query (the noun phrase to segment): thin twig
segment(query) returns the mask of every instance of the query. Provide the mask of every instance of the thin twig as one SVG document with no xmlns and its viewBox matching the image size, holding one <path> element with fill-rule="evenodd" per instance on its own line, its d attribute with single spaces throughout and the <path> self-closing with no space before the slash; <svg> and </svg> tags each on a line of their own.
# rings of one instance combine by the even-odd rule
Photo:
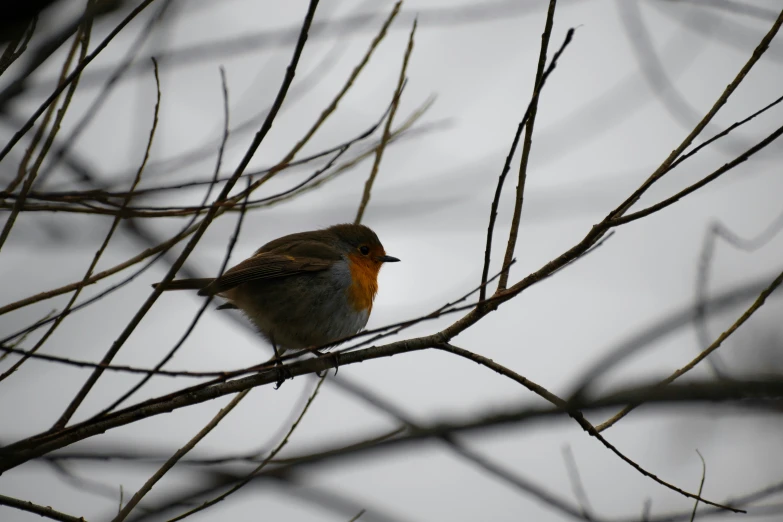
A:
<svg viewBox="0 0 783 522">
<path fill-rule="evenodd" d="M 372 187 L 376 178 L 383 154 L 391 135 L 391 128 L 400 100 L 406 79 L 406 73 L 409 60 L 414 44 L 414 35 L 416 30 L 417 24 L 415 19 L 409 35 L 407 47 L 404 56 L 396 88 L 392 99 L 391 108 L 384 127 L 381 141 L 376 150 L 375 158 L 372 166 L 370 174 L 365 184 L 363 195 L 353 224 L 360 224 L 370 199 Z"/>
<path fill-rule="evenodd" d="M 185 455 L 191 450 L 209 433 L 220 423 L 249 392 L 251 390 L 246 390 L 241 392 L 225 407 L 220 410 L 207 425 L 203 428 L 181 448 L 174 453 L 168 461 L 151 476 L 133 496 L 113 520 L 112 522 L 122 522 L 130 513 L 141 500 L 162 477 Z"/>
<path fill-rule="evenodd" d="M 124 445 L 122 451 L 80 452 L 66 451 L 44 456 L 41 460 L 49 462 L 81 461 L 86 462 L 117 460 L 131 462 L 140 462 L 162 463 L 169 457 L 162 457 L 157 454 L 143 453 L 134 453 L 126 448 L 130 446 Z M 210 466 L 238 462 L 244 462 L 257 464 L 263 460 L 260 456 L 261 452 L 255 451 L 249 453 L 219 457 L 184 458 L 179 462 L 193 466 Z M 351 445 L 372 445 L 396 436 L 406 431 L 408 427 L 402 426 L 353 444 Z M 277 458 L 270 460 L 270 464 L 287 464 L 295 462 L 295 459 L 287 458 Z M 290 419 L 292 424 L 302 408 L 296 408 L 295 416 Z M 301 401 L 302 407 L 311 394 L 306 390 L 305 400 Z M 275 440 L 282 439 L 285 433 L 280 433 L 280 437 L 275 437 Z M 290 423 L 285 423 L 286 431 L 290 428 Z"/>
<path fill-rule="evenodd" d="M 701 496 L 706 477 L 706 464 L 705 460 L 697 448 L 696 452 L 700 459 L 702 464 L 702 474 L 699 488 L 698 495 Z M 700 500 L 695 500 L 693 510 L 691 515 L 690 522 L 694 522 L 698 505 Z"/>
<path fill-rule="evenodd" d="M 552 31 L 557 0 L 550 0 L 544 30 L 541 36 L 541 43 L 537 68 L 530 105 L 529 116 L 527 120 L 519 169 L 515 203 L 504 259 L 504 267 L 513 258 L 517 239 L 524 199 L 527 169 L 532 143 L 532 138 L 539 99 L 541 91 L 549 41 Z M 509 275 L 506 271 L 501 277 L 498 283 L 498 291 L 506 290 Z"/>
<path fill-rule="evenodd" d="M 93 418 L 99 417 L 115 409 L 129 398 L 148 382 L 164 365 L 170 361 L 192 333 L 204 313 L 212 301 L 213 296 L 208 296 L 181 337 L 168 353 L 157 363 L 152 372 L 148 373 L 145 377 L 124 394 L 98 413 Z M 224 273 L 229 262 L 234 248 L 238 239 L 247 209 L 247 200 L 245 199 L 242 205 L 242 211 L 239 216 L 234 232 L 229 241 L 224 258 L 218 273 L 217 277 Z M 248 178 L 247 182 L 248 188 L 252 182 L 252 178 Z"/>
<path fill-rule="evenodd" d="M 682 190 L 676 194 L 646 208 L 627 215 L 615 217 L 609 220 L 607 224 L 613 227 L 628 223 L 650 215 L 663 209 L 675 203 L 686 196 L 705 186 L 749 159 L 752 156 L 762 150 L 777 139 L 783 134 L 783 127 L 782 125 L 765 138 L 751 147 L 731 161 L 725 164 L 704 178 Z"/>
<path fill-rule="evenodd" d="M 485 251 L 484 262 L 482 273 L 482 287 L 486 283 L 489 272 L 489 267 L 491 259 L 491 253 L 493 237 L 500 199 L 505 180 L 510 169 L 511 163 L 521 137 L 522 131 L 526 126 L 532 110 L 533 102 L 532 98 L 527 106 L 524 114 L 518 125 L 503 167 L 496 186 L 495 193 L 491 206 Z M 538 91 L 542 89 L 548 77 L 556 67 L 558 59 L 573 38 L 574 29 L 570 28 L 567 32 L 564 40 L 560 48 L 554 55 L 552 60 L 541 78 L 541 84 Z M 484 289 L 480 295 L 480 300 L 484 300 L 486 296 L 486 289 Z"/>
<path fill-rule="evenodd" d="M 63 522 L 87 522 L 83 517 L 76 517 L 55 510 L 48 506 L 41 506 L 28 501 L 21 500 L 0 494 L 0 504 L 38 515 L 39 516 Z"/>
<path fill-rule="evenodd" d="M 783 101 L 783 96 L 780 96 L 775 100 L 747 117 L 734 123 L 722 131 L 695 147 L 687 153 L 682 155 L 673 163 L 671 168 L 674 168 L 684 161 L 695 155 L 695 154 L 712 143 L 729 134 L 734 130 L 774 107 Z"/>
<path fill-rule="evenodd" d="M 302 410 L 300 414 L 281 441 L 257 467 L 242 480 L 227 491 L 219 496 L 204 503 L 197 507 L 168 521 L 171 522 L 176 522 L 220 502 L 246 485 L 255 477 L 262 472 L 266 466 L 287 444 L 290 438 L 301 422 L 318 393 L 326 377 L 326 373 L 324 373 Z"/>
<path fill-rule="evenodd" d="M 385 37 L 388 29 L 394 19 L 397 15 L 403 0 L 398 0 L 379 31 L 376 35 L 362 59 L 354 68 L 345 84 L 311 127 L 278 164 L 252 185 L 247 191 L 252 192 L 265 183 L 291 162 L 297 154 L 306 144 L 335 110 L 342 99 L 354 84 L 356 79 L 369 61 L 378 45 Z M 239 193 L 234 199 L 241 198 L 245 194 Z"/>
<path fill-rule="evenodd" d="M 587 420 L 579 409 L 573 407 L 566 401 L 525 377 L 482 356 L 448 343 L 445 343 L 434 347 L 473 361 L 517 382 L 562 410 L 570 416 L 591 436 L 595 438 L 605 447 L 641 474 L 661 485 L 684 496 L 691 498 L 699 498 L 702 502 L 712 505 L 719 505 L 684 490 L 660 478 L 628 457 L 603 437 L 591 423 Z"/>
<path fill-rule="evenodd" d="M 8 347 L 4 346 L 0 343 L 0 350 L 5 351 L 0 356 L 0 362 L 7 358 L 10 354 L 15 353 L 22 355 L 29 353 L 28 351 L 18 348 L 27 338 L 31 332 L 25 332 Z M 51 317 L 57 313 L 56 309 L 49 312 L 44 316 L 43 321 Z"/>
</svg>

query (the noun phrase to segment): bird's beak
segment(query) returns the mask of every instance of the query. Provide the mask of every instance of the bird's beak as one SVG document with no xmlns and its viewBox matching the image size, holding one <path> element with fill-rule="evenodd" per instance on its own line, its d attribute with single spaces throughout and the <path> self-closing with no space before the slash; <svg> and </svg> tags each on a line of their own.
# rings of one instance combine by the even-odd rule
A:
<svg viewBox="0 0 783 522">
<path fill-rule="evenodd" d="M 386 255 L 382 255 L 384 256 L 378 256 L 378 261 L 383 262 L 398 262 L 401 260 L 397 258 L 392 256 Z"/>
</svg>

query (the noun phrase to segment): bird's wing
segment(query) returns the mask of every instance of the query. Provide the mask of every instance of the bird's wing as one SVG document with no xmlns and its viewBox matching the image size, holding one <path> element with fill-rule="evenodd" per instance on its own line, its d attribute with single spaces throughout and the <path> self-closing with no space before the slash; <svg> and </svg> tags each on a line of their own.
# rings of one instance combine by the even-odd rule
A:
<svg viewBox="0 0 783 522">
<path fill-rule="evenodd" d="M 285 277 L 308 272 L 315 272 L 327 270 L 336 260 L 267 253 L 262 253 L 253 256 L 235 266 L 216 279 L 208 286 L 199 291 L 199 295 L 213 295 L 222 293 L 246 282 Z"/>
</svg>

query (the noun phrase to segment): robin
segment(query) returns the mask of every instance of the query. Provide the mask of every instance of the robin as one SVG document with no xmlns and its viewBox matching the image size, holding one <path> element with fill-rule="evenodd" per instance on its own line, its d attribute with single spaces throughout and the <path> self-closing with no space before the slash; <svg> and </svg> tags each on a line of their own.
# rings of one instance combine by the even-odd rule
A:
<svg viewBox="0 0 783 522">
<path fill-rule="evenodd" d="M 376 234 L 365 225 L 339 224 L 322 230 L 295 233 L 274 240 L 261 247 L 254 255 L 230 269 L 218 278 L 183 279 L 171 281 L 163 290 L 198 290 L 198 295 L 215 295 L 227 300 L 218 309 L 240 309 L 273 346 L 277 357 L 285 351 L 324 345 L 359 332 L 367 324 L 378 287 L 377 277 L 383 263 L 401 261 L 387 254 Z"/>
</svg>

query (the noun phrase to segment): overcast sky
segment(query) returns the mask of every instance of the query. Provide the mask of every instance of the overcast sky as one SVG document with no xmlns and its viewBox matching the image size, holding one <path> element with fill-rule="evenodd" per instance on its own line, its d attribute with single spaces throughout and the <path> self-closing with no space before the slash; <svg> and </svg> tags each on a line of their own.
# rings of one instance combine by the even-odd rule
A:
<svg viewBox="0 0 783 522">
<path fill-rule="evenodd" d="M 388 253 L 403 261 L 383 268 L 369 328 L 423 315 L 479 284 L 490 203 L 512 136 L 530 98 L 548 1 L 469 2 L 406 0 L 391 30 L 346 98 L 301 155 L 316 152 L 360 134 L 379 119 L 392 98 L 412 21 L 419 20 L 405 91 L 395 121 L 401 123 L 432 96 L 436 99 L 410 135 L 386 149 L 364 222 L 378 233 Z M 577 32 L 544 89 L 538 110 L 512 283 L 567 250 L 643 182 L 690 131 L 743 66 L 778 14 L 775 1 L 562 0 L 557 6 L 550 55 L 574 26 Z M 629 337 L 693 304 L 700 253 L 709 224 L 718 221 L 745 238 L 758 234 L 782 214 L 781 142 L 775 143 L 713 184 L 654 215 L 623 227 L 598 251 L 518 296 L 452 342 L 497 361 L 563 397 L 590 363 Z M 158 132 L 141 188 L 211 177 L 224 118 L 219 66 L 226 68 L 232 127 L 250 123 L 230 136 L 222 171 L 229 175 L 239 162 L 279 87 L 308 2 L 174 0 L 160 23 L 135 51 L 133 64 L 74 145 L 73 156 L 106 183 L 125 189 L 142 159 L 156 100 L 151 55 L 159 58 L 162 97 Z M 559 521 L 571 518 L 458 457 L 444 445 L 432 442 L 304 469 L 286 482 L 258 481 L 192 520 L 346 521 L 364 507 L 363 521 Z M 777 416 L 703 407 L 673 410 L 641 408 L 605 433 L 608 440 L 648 470 L 688 491 L 697 491 L 702 472 L 698 449 L 706 461 L 705 497 L 720 502 L 782 480 L 781 422 Z M 647 501 L 653 516 L 692 509 L 692 502 L 640 475 L 566 417 L 462 438 L 465 445 L 575 505 L 563 448 L 572 451 L 591 508 L 599 517 L 640 517 Z M 430 349 L 345 367 L 335 377 L 368 388 L 423 424 L 545 402 L 517 384 L 464 359 Z M 293 146 L 342 86 L 392 7 L 392 2 L 322 0 L 289 97 L 248 170 L 274 165 Z M 80 279 L 111 221 L 77 214 L 22 213 L 0 257 L 1 305 Z M 0 476 L 0 492 L 93 520 L 106 520 L 116 512 L 122 485 L 126 502 L 159 464 L 73 463 L 69 469 L 89 482 L 81 485 L 43 464 L 32 462 Z M 279 235 L 353 220 L 372 161 L 368 160 L 302 197 L 248 214 L 231 260 L 234 264 Z M 88 371 L 31 360 L 0 386 L 0 441 L 6 443 L 48 429 L 87 377 Z M 316 380 L 299 376 L 275 391 L 270 385 L 253 391 L 192 453 L 214 457 L 274 447 Z M 42 351 L 84 360 L 99 360 L 169 267 L 160 263 L 119 291 L 63 322 Z M 331 376 L 280 457 L 300 454 L 393 429 L 394 419 L 330 382 Z M 198 371 L 233 369 L 258 363 L 271 355 L 271 348 L 235 316 L 211 307 L 167 368 Z M 229 396 L 110 431 L 70 449 L 123 449 L 168 456 L 187 441 L 230 400 Z M 175 344 L 203 302 L 192 293 L 163 294 L 113 362 L 151 368 Z M 774 298 L 720 350 L 722 364 L 733 376 L 783 370 L 779 303 Z M 638 209 L 670 196 L 740 154 L 780 125 L 783 109 L 777 107 L 680 166 L 644 195 Z M 610 372 L 597 389 L 665 376 L 697 355 L 700 345 L 692 324 L 685 324 Z M 780 97 L 783 84 L 783 42 L 780 35 L 704 133 L 707 138 Z M 778 272 L 783 251 L 783 236 L 754 252 L 741 252 L 719 242 L 711 265 L 710 294 Z M 126 57 L 161 0 L 99 56 L 83 80 L 63 128 L 69 132 L 100 94 L 107 72 Z M 218 272 L 237 214 L 226 214 L 213 224 L 188 261 L 190 268 L 209 275 Z M 86 420 L 133 385 L 139 377 L 108 373 L 100 380 L 73 420 Z M 11 116 L 22 122 L 51 90 L 63 53 L 33 77 L 28 92 L 11 106 Z M 184 464 L 171 471 L 144 500 L 155 506 L 208 478 Z M 68 295 L 0 316 L 2 338 L 66 304 Z M 492 269 L 499 270 L 513 207 L 516 171 L 513 167 L 501 200 Z M 123 227 L 98 265 L 100 271 L 130 258 L 148 246 Z M 201 201 L 202 189 L 133 200 L 137 204 L 166 206 Z M 184 224 L 180 218 L 138 220 L 139 226 L 162 240 Z M 297 184 L 316 168 L 284 173 L 258 193 L 261 198 Z M 158 377 L 135 396 L 136 402 L 184 386 L 184 381 Z M 733 322 L 750 301 L 708 320 L 711 341 Z M 82 187 L 62 164 L 45 183 L 48 188 Z M 406 330 L 405 337 L 435 332 L 459 317 L 451 316 Z M 78 11 L 79 3 L 48 13 L 42 31 Z M 15 175 L 24 141 L 0 167 L 3 180 Z M 38 517 L 0 506 L 0 521 L 17 522 Z M 113 15 L 95 28 L 93 46 L 114 27 L 121 15 Z M 120 280 L 112 279 L 84 290 L 82 300 Z M 194 151 L 200 158 L 185 165 L 175 159 Z M 589 417 L 596 425 L 609 416 L 603 413 Z M 3 123 L 5 140 L 17 128 Z M 705 364 L 693 376 L 713 375 Z M 0 78 L 4 86 L 17 68 Z"/>
</svg>

